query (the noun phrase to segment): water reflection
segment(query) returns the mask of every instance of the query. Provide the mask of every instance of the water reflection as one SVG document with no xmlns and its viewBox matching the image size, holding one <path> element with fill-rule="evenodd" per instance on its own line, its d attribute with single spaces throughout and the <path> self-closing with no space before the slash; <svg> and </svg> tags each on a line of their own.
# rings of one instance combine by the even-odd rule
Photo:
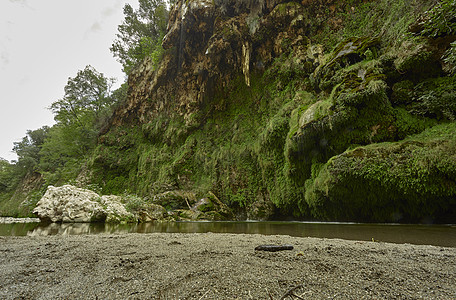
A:
<svg viewBox="0 0 456 300">
<path fill-rule="evenodd" d="M 6 236 L 21 235 L 35 236 L 56 235 L 70 235 L 112 233 L 120 234 L 127 233 L 150 233 L 155 232 L 180 233 L 203 233 L 207 232 L 222 233 L 245 233 L 249 234 L 284 235 L 303 237 L 336 238 L 354 240 L 369 241 L 373 238 L 378 241 L 397 243 L 423 244 L 456 247 L 456 226 L 428 225 L 402 225 L 380 224 L 315 223 L 293 222 L 178 222 L 170 223 L 159 223 L 123 224 L 88 223 L 44 224 L 38 223 L 16 224 L 0 224 L 0 235 Z"/>
<path fill-rule="evenodd" d="M 25 235 L 29 232 L 33 231 L 35 228 L 39 226 L 39 223 L 8 223 L 6 224 L 0 223 L 0 236 L 21 236 Z"/>
</svg>

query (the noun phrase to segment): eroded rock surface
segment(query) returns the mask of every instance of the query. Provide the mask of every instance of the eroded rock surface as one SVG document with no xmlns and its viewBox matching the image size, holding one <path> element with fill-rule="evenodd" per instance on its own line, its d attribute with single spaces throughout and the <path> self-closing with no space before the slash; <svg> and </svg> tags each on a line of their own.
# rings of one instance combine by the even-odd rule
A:
<svg viewBox="0 0 456 300">
<path fill-rule="evenodd" d="M 116 196 L 100 196 L 96 193 L 92 191 L 68 185 L 60 187 L 49 186 L 45 194 L 37 204 L 36 208 L 33 211 L 41 220 L 55 222 L 88 222 L 101 221 L 116 222 L 134 216 L 127 211 L 120 201 L 120 197 Z"/>
</svg>

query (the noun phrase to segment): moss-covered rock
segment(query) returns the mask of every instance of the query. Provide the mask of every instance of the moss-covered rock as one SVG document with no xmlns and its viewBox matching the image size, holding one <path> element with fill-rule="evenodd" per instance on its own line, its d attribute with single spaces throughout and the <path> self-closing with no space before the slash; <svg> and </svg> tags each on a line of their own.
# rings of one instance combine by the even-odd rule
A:
<svg viewBox="0 0 456 300">
<path fill-rule="evenodd" d="M 221 220 L 232 220 L 234 217 L 232 210 L 225 204 L 218 199 L 212 192 L 208 192 L 207 196 L 201 199 L 192 207 L 192 211 L 202 212 L 202 215 L 197 215 L 197 219 Z"/>
<path fill-rule="evenodd" d="M 172 213 L 171 213 L 177 221 L 194 221 L 199 220 L 199 218 L 202 214 L 201 212 L 188 209 L 179 209 L 172 211 Z"/>
<path fill-rule="evenodd" d="M 167 212 L 167 211 L 164 207 L 157 204 L 149 203 L 145 204 L 143 204 L 135 213 L 138 217 L 139 222 L 165 221 L 170 219 L 170 217 Z"/>
<path fill-rule="evenodd" d="M 391 102 L 392 104 L 396 106 L 401 105 L 405 105 L 409 104 L 413 101 L 413 97 L 414 85 L 412 81 L 408 80 L 404 80 L 394 84 L 392 87 Z"/>
<path fill-rule="evenodd" d="M 375 144 L 350 150 L 332 158 L 321 170 L 313 182 L 309 182 L 306 198 L 314 217 L 331 220 L 351 220 L 377 222 L 451 222 L 456 216 L 456 127 L 453 123 L 436 126 L 400 142 Z"/>
<path fill-rule="evenodd" d="M 270 199 L 268 194 L 264 195 L 255 197 L 257 198 L 247 207 L 247 219 L 250 220 L 256 220 L 263 221 L 268 220 L 275 214 L 276 210 L 276 208 L 274 204 Z"/>
<path fill-rule="evenodd" d="M 340 82 L 335 82 L 334 77 L 339 77 L 338 81 L 348 78 L 347 74 L 344 74 L 337 76 L 337 72 L 346 67 L 360 62 L 364 60 L 368 61 L 378 57 L 379 38 L 361 37 L 363 38 L 351 38 L 344 41 L 337 45 L 333 51 L 328 56 L 325 62 L 317 67 L 311 77 L 314 88 L 315 88 L 325 91 L 333 89 L 331 88 Z M 354 80 L 358 77 L 363 81 L 365 80 L 366 70 L 358 72 L 355 72 Z"/>
<path fill-rule="evenodd" d="M 350 87 L 339 91 L 334 99 L 321 100 L 304 110 L 301 114 L 296 132 L 289 134 L 286 145 L 286 153 L 290 168 L 290 176 L 298 180 L 302 183 L 311 176 L 311 165 L 316 162 L 323 163 L 331 157 L 344 151 L 352 144 L 367 144 L 380 141 L 393 140 L 395 136 L 393 112 L 386 93 L 386 84 L 381 81 L 370 80 L 367 84 L 361 83 L 356 88 Z"/>
<path fill-rule="evenodd" d="M 398 50 L 398 55 L 394 62 L 394 65 L 397 71 L 405 77 L 415 82 L 426 78 L 438 76 L 442 74 L 442 68 L 438 58 L 440 58 L 436 52 L 429 44 L 424 41 L 405 41 Z"/>
<path fill-rule="evenodd" d="M 152 203 L 159 205 L 169 210 L 184 208 L 191 208 L 192 205 L 196 203 L 196 197 L 194 193 L 185 191 L 168 191 L 163 193 L 155 195 L 152 200 Z"/>
</svg>

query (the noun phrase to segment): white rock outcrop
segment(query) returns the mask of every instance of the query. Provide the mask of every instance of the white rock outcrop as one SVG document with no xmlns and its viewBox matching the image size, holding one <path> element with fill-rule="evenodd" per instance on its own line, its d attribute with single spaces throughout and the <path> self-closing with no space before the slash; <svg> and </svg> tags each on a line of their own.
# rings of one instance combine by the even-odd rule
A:
<svg viewBox="0 0 456 300">
<path fill-rule="evenodd" d="M 133 218 L 133 214 L 129 213 L 125 208 L 121 202 L 121 197 L 115 196 L 100 196 L 96 193 L 92 191 L 68 185 L 58 187 L 49 186 L 44 196 L 38 201 L 36 208 L 32 211 L 42 220 L 49 220 L 52 222 L 90 222 L 99 221 L 116 222 L 130 218 Z"/>
</svg>

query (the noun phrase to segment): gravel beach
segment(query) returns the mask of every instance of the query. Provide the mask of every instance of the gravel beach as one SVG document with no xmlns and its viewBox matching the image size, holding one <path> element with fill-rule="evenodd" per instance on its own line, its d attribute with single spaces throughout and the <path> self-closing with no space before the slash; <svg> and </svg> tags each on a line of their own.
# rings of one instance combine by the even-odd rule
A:
<svg viewBox="0 0 456 300">
<path fill-rule="evenodd" d="M 186 234 L 162 233 L 136 234 L 108 234 L 69 236 L 0 237 L 0 299 L 293 299 L 287 295 L 295 294 L 304 299 L 456 299 L 456 248 L 352 241 L 333 239 L 301 238 L 296 237 L 237 234 Z M 255 247 L 262 244 L 293 245 L 294 249 L 276 252 L 254 251 Z"/>
</svg>

